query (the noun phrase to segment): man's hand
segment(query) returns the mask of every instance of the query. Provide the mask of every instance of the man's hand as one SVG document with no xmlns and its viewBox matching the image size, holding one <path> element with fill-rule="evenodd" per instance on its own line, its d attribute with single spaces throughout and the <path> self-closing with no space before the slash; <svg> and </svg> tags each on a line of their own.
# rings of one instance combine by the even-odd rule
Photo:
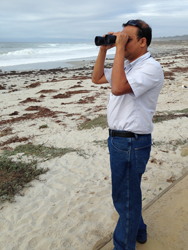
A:
<svg viewBox="0 0 188 250">
<path fill-rule="evenodd" d="M 129 39 L 129 37 L 126 32 L 122 31 L 123 32 L 117 32 L 112 35 L 114 35 L 118 38 L 116 38 L 115 46 L 121 46 L 125 47 L 125 46 L 127 43 Z"/>
</svg>

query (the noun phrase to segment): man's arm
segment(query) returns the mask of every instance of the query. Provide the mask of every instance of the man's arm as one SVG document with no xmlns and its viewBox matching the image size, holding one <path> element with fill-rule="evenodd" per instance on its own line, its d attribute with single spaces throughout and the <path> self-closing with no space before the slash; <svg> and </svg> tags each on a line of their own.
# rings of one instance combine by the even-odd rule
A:
<svg viewBox="0 0 188 250">
<path fill-rule="evenodd" d="M 92 82 L 96 84 L 99 84 L 108 83 L 104 74 L 104 66 L 106 55 L 107 50 L 105 46 L 101 46 L 99 52 L 97 59 L 95 63 L 95 64 L 92 77 Z"/>
<path fill-rule="evenodd" d="M 116 37 L 117 35 L 116 44 L 116 52 L 115 56 L 114 61 L 112 72 L 111 83 L 111 93 L 117 96 L 122 95 L 129 93 L 133 93 L 132 89 L 128 81 L 127 80 L 124 69 L 124 60 L 125 60 L 124 56 L 125 46 L 128 40 L 128 38 L 127 34 L 122 32 L 115 33 Z"/>
</svg>

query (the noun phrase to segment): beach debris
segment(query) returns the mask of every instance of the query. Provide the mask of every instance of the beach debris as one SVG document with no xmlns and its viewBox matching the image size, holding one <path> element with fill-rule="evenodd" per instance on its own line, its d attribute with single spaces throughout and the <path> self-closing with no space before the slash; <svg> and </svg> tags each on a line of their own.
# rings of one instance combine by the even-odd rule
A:
<svg viewBox="0 0 188 250">
<path fill-rule="evenodd" d="M 37 83 L 33 83 L 26 87 L 29 88 L 34 88 L 41 85 L 40 82 L 35 82 Z"/>
<path fill-rule="evenodd" d="M 27 98 L 26 100 L 19 102 L 22 103 L 35 102 L 41 102 L 41 101 L 34 98 Z"/>
<path fill-rule="evenodd" d="M 149 161 L 152 163 L 157 163 L 157 159 L 155 158 L 153 158 Z"/>
<path fill-rule="evenodd" d="M 161 160 L 157 160 L 156 158 L 152 158 L 152 156 L 150 162 L 153 163 L 157 164 L 162 165 L 163 161 L 164 160 L 159 159 Z"/>
<path fill-rule="evenodd" d="M 28 111 L 32 111 L 41 110 L 43 108 L 39 106 L 30 106 L 24 110 Z M 49 112 L 49 108 L 47 111 Z"/>
<path fill-rule="evenodd" d="M 79 90 L 77 91 L 68 91 L 63 94 L 59 94 L 52 97 L 55 99 L 60 98 L 68 98 L 75 94 L 79 94 L 88 93 L 91 91 L 87 90 Z"/>
<path fill-rule="evenodd" d="M 169 151 L 165 150 L 161 150 L 160 148 L 160 151 L 165 153 L 169 153 Z"/>
<path fill-rule="evenodd" d="M 175 176 L 171 176 L 170 178 L 166 180 L 167 182 L 172 183 L 176 181 L 176 180 Z"/>
<path fill-rule="evenodd" d="M 174 74 L 172 71 L 164 71 L 164 78 L 170 80 L 174 80 L 175 79 Z"/>
<path fill-rule="evenodd" d="M 94 103 L 95 97 L 93 96 L 89 97 L 87 97 L 79 100 L 77 103 L 80 104 L 93 103 Z"/>
<path fill-rule="evenodd" d="M 42 94 L 41 96 L 40 94 L 40 98 L 42 98 L 46 97 L 46 96 Z"/>
<path fill-rule="evenodd" d="M 171 68 L 173 72 L 178 72 L 179 74 L 179 72 L 183 73 L 187 73 L 188 69 L 188 67 L 182 67 L 178 66 L 178 67 Z"/>
<path fill-rule="evenodd" d="M 51 93 L 56 92 L 58 91 L 53 89 L 50 89 L 46 90 L 42 90 L 38 92 L 37 91 L 37 95 L 39 93 Z"/>
<path fill-rule="evenodd" d="M 13 128 L 10 127 L 6 128 L 0 132 L 0 137 L 6 136 L 12 134 L 12 129 Z"/>
<path fill-rule="evenodd" d="M 18 115 L 20 113 L 17 111 L 12 112 L 14 113 L 9 114 L 9 116 Z"/>
<path fill-rule="evenodd" d="M 73 85 L 75 86 L 70 87 L 71 90 L 71 88 L 75 88 L 84 87 L 79 84 L 77 85 Z M 78 83 L 80 83 L 79 81 Z"/>
<path fill-rule="evenodd" d="M 186 85 L 182 85 L 182 88 L 187 88 L 187 86 Z"/>
<path fill-rule="evenodd" d="M 20 121 L 31 120 L 38 118 L 45 117 L 50 117 L 54 118 L 58 117 L 55 115 L 58 113 L 62 113 L 58 111 L 51 111 L 50 109 L 42 107 L 34 106 L 30 106 L 32 107 L 28 107 L 27 110 L 32 111 L 37 110 L 38 112 L 30 114 L 30 113 L 23 114 L 21 117 L 15 117 L 11 119 L 6 120 L 2 120 L 2 122 L 0 119 L 0 125 L 11 123 L 15 123 Z"/>
<path fill-rule="evenodd" d="M 0 85 L 0 90 L 2 90 L 6 89 L 4 86 Z"/>
<path fill-rule="evenodd" d="M 23 137 L 21 138 L 17 136 L 15 136 L 11 138 L 4 142 L 0 143 L 0 146 L 4 146 L 8 144 L 19 142 L 27 141 L 32 137 Z"/>
</svg>

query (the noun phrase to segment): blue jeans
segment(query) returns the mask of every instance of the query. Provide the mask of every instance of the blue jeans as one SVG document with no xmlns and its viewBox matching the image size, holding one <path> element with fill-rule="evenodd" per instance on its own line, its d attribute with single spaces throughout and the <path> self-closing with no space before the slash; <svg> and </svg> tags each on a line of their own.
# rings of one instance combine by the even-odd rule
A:
<svg viewBox="0 0 188 250">
<path fill-rule="evenodd" d="M 142 209 L 142 198 L 141 187 L 140 187 L 142 175 L 145 171 L 146 165 L 148 161 L 150 156 L 151 146 L 151 134 L 147 135 L 139 135 L 135 137 L 130 138 L 120 137 L 115 137 L 109 136 L 108 140 L 108 144 L 110 156 L 110 160 L 112 180 L 112 197 L 115 209 L 116 209 L 119 215 L 119 219 L 116 226 L 113 237 L 114 250 L 135 250 L 136 240 L 146 240 L 147 238 L 146 226 L 143 221 L 141 213 Z"/>
</svg>

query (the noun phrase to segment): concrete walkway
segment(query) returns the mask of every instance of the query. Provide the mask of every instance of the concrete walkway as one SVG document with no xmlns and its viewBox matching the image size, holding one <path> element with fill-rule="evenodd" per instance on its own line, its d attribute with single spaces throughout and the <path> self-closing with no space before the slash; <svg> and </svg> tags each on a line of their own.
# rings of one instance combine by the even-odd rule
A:
<svg viewBox="0 0 188 250">
<path fill-rule="evenodd" d="M 148 240 L 144 245 L 137 243 L 136 250 L 188 250 L 188 171 L 180 178 L 165 190 L 151 202 L 143 208 L 143 216 L 148 229 Z M 113 250 L 112 233 L 95 243 L 93 250 Z"/>
</svg>

